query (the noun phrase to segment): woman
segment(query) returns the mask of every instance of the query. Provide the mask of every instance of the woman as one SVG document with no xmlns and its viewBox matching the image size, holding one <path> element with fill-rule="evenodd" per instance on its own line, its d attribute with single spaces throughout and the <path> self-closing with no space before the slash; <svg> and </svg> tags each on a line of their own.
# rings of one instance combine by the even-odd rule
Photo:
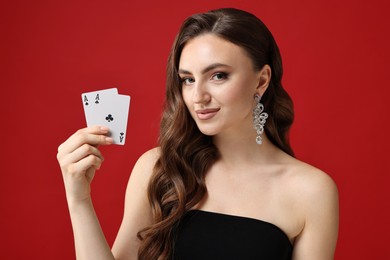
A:
<svg viewBox="0 0 390 260">
<path fill-rule="evenodd" d="M 93 209 L 90 193 L 90 185 L 96 170 L 100 168 L 103 158 L 97 147 L 112 144 L 112 139 L 106 136 L 109 129 L 97 126 L 79 130 L 59 147 L 57 156 L 62 170 L 75 240 L 76 254 L 79 259 L 333 259 L 338 230 L 338 198 L 336 185 L 325 173 L 294 158 L 287 135 L 293 120 L 292 101 L 281 85 L 282 65 L 278 48 L 270 32 L 258 18 L 246 12 L 235 9 L 220 9 L 190 17 L 183 24 L 176 38 L 168 61 L 166 89 L 166 102 L 160 128 L 160 147 L 150 150 L 140 157 L 133 170 L 127 188 L 124 217 L 115 242 L 111 251 L 105 239 Z"/>
</svg>

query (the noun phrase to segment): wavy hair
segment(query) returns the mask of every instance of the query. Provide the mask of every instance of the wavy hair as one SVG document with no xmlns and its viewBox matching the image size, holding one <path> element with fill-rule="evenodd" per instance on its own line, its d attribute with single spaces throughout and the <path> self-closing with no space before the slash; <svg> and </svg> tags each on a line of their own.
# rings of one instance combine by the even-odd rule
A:
<svg viewBox="0 0 390 260">
<path fill-rule="evenodd" d="M 181 83 L 178 73 L 179 62 L 181 53 L 186 43 L 190 40 L 202 34 L 211 33 L 243 48 L 252 60 L 255 69 L 260 70 L 266 63 L 271 67 L 272 75 L 269 87 L 262 98 L 264 105 L 269 117 L 265 126 L 265 133 L 271 142 L 285 152 L 293 156 L 293 152 L 290 146 L 288 138 L 288 132 L 293 120 L 293 107 L 292 100 L 282 86 L 281 81 L 283 72 L 280 52 L 272 35 L 265 25 L 256 16 L 241 10 L 230 8 L 225 8 L 194 15 L 186 19 L 182 25 L 176 37 L 168 59 L 166 81 L 166 98 L 161 122 L 159 139 L 160 147 L 160 155 L 154 167 L 154 172 L 148 187 L 148 197 L 151 207 L 154 220 L 153 224 L 139 232 L 138 236 L 141 241 L 138 255 L 140 259 L 150 260 L 155 259 L 163 260 L 172 258 L 175 236 L 175 230 L 182 216 L 189 210 L 202 200 L 206 192 L 204 177 L 205 173 L 218 157 L 218 149 L 213 145 L 212 137 L 204 135 L 200 132 L 186 107 L 182 97 Z"/>
</svg>

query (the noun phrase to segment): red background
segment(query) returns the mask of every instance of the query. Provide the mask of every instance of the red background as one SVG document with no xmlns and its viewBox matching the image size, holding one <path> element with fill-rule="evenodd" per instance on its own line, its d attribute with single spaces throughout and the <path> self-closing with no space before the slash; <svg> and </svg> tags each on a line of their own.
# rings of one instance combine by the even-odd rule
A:
<svg viewBox="0 0 390 260">
<path fill-rule="evenodd" d="M 386 1 L 329 0 L 324 1 L 183 1 L 169 2 L 129 1 L 1 1 L 0 6 L 0 64 L 1 110 L 0 221 L 0 259 L 74 259 L 72 234 L 61 175 L 56 159 L 57 146 L 77 129 L 85 126 L 80 93 L 115 86 L 120 93 L 132 96 L 126 146 L 102 147 L 106 161 L 93 183 L 93 196 L 97 212 L 108 241 L 112 244 L 121 220 L 125 187 L 135 160 L 145 151 L 155 145 L 164 93 L 165 67 L 167 56 L 176 33 L 183 19 L 193 13 L 220 7 L 238 7 L 256 14 L 267 24 L 278 42 L 284 61 L 285 71 L 284 84 L 295 102 L 296 120 L 291 133 L 292 144 L 299 158 L 324 170 L 337 182 L 340 194 L 340 230 L 336 259 L 389 259 L 388 238 L 390 230 L 388 141 L 389 117 L 385 102 L 389 93 L 389 7 Z"/>
</svg>

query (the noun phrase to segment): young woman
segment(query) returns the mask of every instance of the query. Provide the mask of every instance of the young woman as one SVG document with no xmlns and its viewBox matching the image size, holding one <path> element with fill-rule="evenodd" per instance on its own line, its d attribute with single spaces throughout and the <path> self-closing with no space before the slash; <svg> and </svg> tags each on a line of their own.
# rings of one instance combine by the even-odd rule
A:
<svg viewBox="0 0 390 260">
<path fill-rule="evenodd" d="M 289 144 L 287 134 L 293 120 L 293 108 L 291 99 L 281 85 L 282 67 L 280 53 L 272 35 L 263 23 L 253 15 L 237 9 L 220 9 L 190 17 L 183 24 L 175 40 L 168 62 L 166 88 L 166 103 L 161 123 L 160 146 L 147 152 L 140 157 L 134 168 L 128 183 L 123 221 L 112 249 L 108 246 L 94 211 L 90 195 L 90 185 L 96 170 L 100 168 L 103 158 L 97 147 L 112 144 L 112 139 L 106 136 L 109 129 L 97 126 L 81 129 L 59 146 L 57 157 L 62 170 L 75 241 L 77 259 L 311 259 L 333 259 L 338 231 L 338 198 L 336 185 L 325 173 L 296 159 Z"/>
</svg>

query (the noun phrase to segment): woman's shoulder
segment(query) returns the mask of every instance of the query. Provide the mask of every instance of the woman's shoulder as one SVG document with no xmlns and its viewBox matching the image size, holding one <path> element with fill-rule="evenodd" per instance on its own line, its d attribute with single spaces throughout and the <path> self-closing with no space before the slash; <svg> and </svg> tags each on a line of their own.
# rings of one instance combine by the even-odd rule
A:
<svg viewBox="0 0 390 260">
<path fill-rule="evenodd" d="M 154 166 L 155 161 L 156 162 L 160 155 L 160 147 L 155 147 L 145 152 L 138 158 L 137 163 L 145 163 L 149 165 L 151 162 Z"/>
<path fill-rule="evenodd" d="M 302 224 L 302 228 L 296 238 L 294 245 L 295 255 L 305 254 L 309 255 L 313 254 L 330 254 L 334 249 L 334 244 L 337 239 L 339 206 L 338 197 L 338 190 L 336 184 L 328 174 L 321 170 L 297 159 L 291 160 L 289 170 L 286 170 L 285 194 L 288 199 L 289 204 L 292 205 L 290 216 L 295 216 Z M 316 251 L 312 250 L 313 246 L 316 247 Z"/>
<path fill-rule="evenodd" d="M 290 175 L 292 179 L 300 183 L 301 188 L 307 186 L 308 189 L 313 187 L 317 188 L 321 187 L 328 188 L 335 188 L 336 184 L 330 176 L 322 170 L 314 166 L 295 158 L 290 161 L 291 167 Z"/>
<path fill-rule="evenodd" d="M 131 179 L 135 179 L 135 181 L 144 183 L 146 185 L 149 181 L 150 177 L 151 177 L 153 172 L 154 166 L 160 155 L 160 149 L 159 147 L 155 147 L 143 153 L 138 159 L 135 165 L 131 174 Z"/>
<path fill-rule="evenodd" d="M 338 191 L 337 186 L 333 179 L 326 173 L 322 170 L 316 167 L 295 158 L 291 158 L 288 164 L 287 177 L 288 187 L 291 187 L 292 191 L 299 197 L 299 201 L 306 201 L 308 205 L 322 203 L 333 203 L 338 200 Z"/>
</svg>

